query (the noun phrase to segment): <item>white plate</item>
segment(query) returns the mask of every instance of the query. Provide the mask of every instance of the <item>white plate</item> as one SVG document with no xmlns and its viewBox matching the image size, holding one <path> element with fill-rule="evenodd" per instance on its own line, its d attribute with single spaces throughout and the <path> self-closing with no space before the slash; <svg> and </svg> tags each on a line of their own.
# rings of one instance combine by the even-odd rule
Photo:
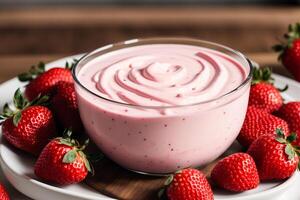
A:
<svg viewBox="0 0 300 200">
<path fill-rule="evenodd" d="M 66 200 L 70 199 L 75 200 L 109 200 L 110 198 L 101 194 L 88 186 L 84 184 L 75 184 L 70 186 L 62 187 L 54 186 L 43 183 L 37 180 L 33 172 L 34 159 L 9 145 L 5 141 L 1 141 L 0 150 L 0 162 L 3 172 L 10 183 L 18 190 L 24 194 L 34 199 L 48 200 Z M 290 179 L 281 182 L 263 183 L 256 189 L 241 193 L 227 193 L 223 191 L 215 191 L 215 200 L 255 200 L 276 199 L 276 198 L 289 200 L 300 199 L 300 192 L 295 187 L 300 187 L 300 178 L 297 171 Z M 284 93 L 284 97 L 287 101 L 299 99 L 300 101 L 300 84 L 290 79 L 278 75 L 274 75 L 277 87 L 283 87 L 285 84 L 289 84 L 289 90 Z M 2 108 L 3 104 L 10 101 L 16 88 L 20 87 L 24 84 L 20 82 L 15 78 L 0 85 L 0 107 Z M 64 66 L 66 61 L 72 61 L 73 58 L 79 58 L 80 55 L 76 56 L 65 58 L 59 60 L 48 64 L 47 67 Z M 297 191 L 290 194 L 287 190 L 292 190 Z"/>
</svg>

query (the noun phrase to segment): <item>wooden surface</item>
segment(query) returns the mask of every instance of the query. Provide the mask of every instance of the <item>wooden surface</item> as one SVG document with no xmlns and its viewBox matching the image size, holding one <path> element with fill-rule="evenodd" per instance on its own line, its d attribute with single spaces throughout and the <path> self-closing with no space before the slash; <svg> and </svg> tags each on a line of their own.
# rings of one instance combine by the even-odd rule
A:
<svg viewBox="0 0 300 200">
<path fill-rule="evenodd" d="M 214 6 L 175 6 L 171 7 L 167 6 L 138 7 L 130 6 L 117 7 L 99 6 L 90 7 L 80 6 L 76 7 L 64 6 L 57 7 L 53 6 L 47 7 L 36 7 L 0 9 L 0 54 L 25 54 L 29 55 L 36 54 L 74 54 L 94 49 L 102 45 L 114 42 L 138 37 L 161 36 L 183 36 L 194 37 L 221 43 L 244 52 L 269 52 L 271 47 L 286 30 L 288 24 L 296 22 L 300 19 L 300 11 L 299 7 L 269 7 L 263 6 L 259 7 L 239 6 L 218 7 Z"/>
<path fill-rule="evenodd" d="M 101 193 L 116 199 L 127 200 L 135 200 L 139 199 L 144 200 L 158 200 L 158 193 L 160 189 L 164 188 L 164 184 L 169 176 L 153 176 L 138 174 L 124 169 L 119 166 L 108 160 L 105 159 L 101 161 L 100 160 L 98 165 L 94 165 L 95 169 L 95 176 L 90 176 L 86 179 L 86 183 Z M 200 170 L 209 178 L 210 177 L 211 171 L 217 162 L 217 160 Z"/>
<path fill-rule="evenodd" d="M 50 55 L 44 54 L 46 55 L 0 55 L 0 83 L 1 83 L 7 80 L 16 76 L 20 73 L 26 71 L 30 66 L 39 62 L 39 61 L 50 62 L 68 55 L 62 54 L 56 54 Z M 260 65 L 265 66 L 269 66 L 273 67 L 275 72 L 286 76 L 290 76 L 288 72 L 277 62 L 277 55 L 273 53 L 249 53 L 251 54 L 246 54 L 249 58 L 259 63 Z"/>
</svg>

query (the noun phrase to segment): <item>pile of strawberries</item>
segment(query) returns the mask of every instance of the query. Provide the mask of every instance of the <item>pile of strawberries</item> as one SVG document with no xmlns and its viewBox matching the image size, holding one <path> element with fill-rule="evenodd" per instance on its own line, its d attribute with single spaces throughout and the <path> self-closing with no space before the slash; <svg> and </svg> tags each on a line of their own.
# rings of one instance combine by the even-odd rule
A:
<svg viewBox="0 0 300 200">
<path fill-rule="evenodd" d="M 38 157 L 34 167 L 35 174 L 42 180 L 53 183 L 63 185 L 76 183 L 84 180 L 88 172 L 92 170 L 88 160 L 83 151 L 88 143 L 80 145 L 78 141 L 71 138 L 71 134 L 75 135 L 77 138 L 81 138 L 84 129 L 79 115 L 73 80 L 71 73 L 71 69 L 74 65 L 76 61 L 70 65 L 67 63 L 65 68 L 55 67 L 45 72 L 45 65 L 42 63 L 32 67 L 28 72 L 19 75 L 19 81 L 28 81 L 23 94 L 19 88 L 15 93 L 13 100 L 13 105 L 5 104 L 0 119 L 2 122 L 2 132 L 5 139 L 16 148 Z M 4 194 L 0 186 L 0 195 Z M 7 199 L 9 199 L 6 193 Z"/>
</svg>

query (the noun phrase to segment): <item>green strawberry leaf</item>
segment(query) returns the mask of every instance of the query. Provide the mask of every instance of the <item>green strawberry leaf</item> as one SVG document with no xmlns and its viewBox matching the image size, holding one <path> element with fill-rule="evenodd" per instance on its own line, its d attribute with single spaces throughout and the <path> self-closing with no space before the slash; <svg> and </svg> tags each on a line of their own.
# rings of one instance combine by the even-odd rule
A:
<svg viewBox="0 0 300 200">
<path fill-rule="evenodd" d="M 18 75 L 18 77 L 19 81 L 24 82 L 29 81 L 33 79 L 32 76 L 33 75 L 27 72 L 23 73 L 22 73 Z"/>
<path fill-rule="evenodd" d="M 51 98 L 47 95 L 43 95 L 45 96 L 40 97 L 37 102 L 36 104 L 39 105 L 44 105 L 44 104 L 49 102 L 47 101 Z"/>
<path fill-rule="evenodd" d="M 37 78 L 35 77 L 45 72 L 45 64 L 42 62 L 40 62 L 36 65 L 38 66 L 32 66 L 29 71 L 29 73 L 34 77 L 32 78 Z"/>
<path fill-rule="evenodd" d="M 283 144 L 287 142 L 286 141 L 284 138 L 278 138 L 280 137 L 276 138 L 276 142 L 277 140 L 278 142 Z"/>
<path fill-rule="evenodd" d="M 69 62 L 66 62 L 65 64 L 65 68 L 68 69 L 70 68 Z"/>
<path fill-rule="evenodd" d="M 90 173 L 94 174 L 94 170 L 91 166 L 88 160 L 86 158 L 84 162 L 85 166 Z"/>
<path fill-rule="evenodd" d="M 22 82 L 30 81 L 34 79 L 39 75 L 45 72 L 45 64 L 43 62 L 39 62 L 37 66 L 32 65 L 28 72 L 22 73 L 18 76 L 18 79 Z"/>
<path fill-rule="evenodd" d="M 14 126 L 16 126 L 17 127 L 19 122 L 21 119 L 21 112 L 20 111 L 16 113 L 15 113 L 13 117 L 13 122 Z"/>
<path fill-rule="evenodd" d="M 19 87 L 15 92 L 14 95 L 13 102 L 16 108 L 21 109 L 23 104 L 23 100 L 25 99 L 22 98 L 23 96 L 21 91 Z"/>
<path fill-rule="evenodd" d="M 43 62 L 39 62 L 38 65 L 36 72 L 37 75 L 41 74 L 45 72 L 45 63 Z"/>
<path fill-rule="evenodd" d="M 276 129 L 276 133 L 277 137 L 284 138 L 285 136 L 282 130 L 283 129 L 277 128 Z"/>
<path fill-rule="evenodd" d="M 298 162 L 298 170 L 300 170 L 300 162 Z"/>
<path fill-rule="evenodd" d="M 74 149 L 73 149 L 69 151 L 64 155 L 63 159 L 63 163 L 73 163 L 75 160 L 77 155 L 77 151 Z"/>
<path fill-rule="evenodd" d="M 29 105 L 29 102 L 28 101 L 24 96 L 20 89 L 21 88 L 18 88 L 15 93 L 14 95 L 13 102 L 16 108 L 19 110 L 23 109 Z"/>
<path fill-rule="evenodd" d="M 89 139 L 87 139 L 83 142 L 85 143 L 78 149 L 81 151 L 82 151 L 87 147 L 89 143 Z M 79 142 L 77 146 L 80 146 Z M 76 140 L 75 142 L 77 142 Z"/>
<path fill-rule="evenodd" d="M 295 133 L 291 133 L 287 138 L 286 140 L 290 143 L 294 142 L 297 138 L 297 134 Z"/>
<path fill-rule="evenodd" d="M 86 157 L 86 156 L 82 151 L 78 151 L 79 154 L 82 158 L 84 162 L 85 166 L 88 171 L 94 175 L 94 170 L 92 166 L 91 167 L 90 163 Z"/>
<path fill-rule="evenodd" d="M 65 68 L 68 69 L 72 70 L 73 68 L 79 61 L 78 59 L 73 59 L 73 62 L 72 60 L 71 65 L 68 61 L 67 63 L 66 61 Z"/>
<path fill-rule="evenodd" d="M 6 119 L 6 117 L 2 115 L 0 115 L 0 124 L 1 126 L 1 122 Z"/>
<path fill-rule="evenodd" d="M 3 113 L 1 114 L 4 118 L 8 118 L 13 116 L 14 113 L 11 109 L 7 103 L 6 103 L 3 108 Z"/>
<path fill-rule="evenodd" d="M 6 113 L 13 113 L 8 104 L 9 103 L 5 103 L 4 107 L 3 108 L 3 112 Z"/>
<path fill-rule="evenodd" d="M 166 180 L 164 183 L 165 186 L 167 186 L 171 184 L 174 178 L 173 174 L 172 176 L 171 174 Z"/>
<path fill-rule="evenodd" d="M 70 138 L 63 138 L 59 137 L 61 138 L 57 138 L 60 144 L 63 144 L 69 146 L 75 146 L 74 142 L 73 144 L 72 141 L 71 142 Z"/>
<path fill-rule="evenodd" d="M 271 75 L 272 75 L 272 72 L 270 68 L 268 67 L 260 68 L 254 67 L 253 70 L 253 74 L 252 85 L 262 82 L 266 82 L 272 84 L 273 84 L 274 80 Z"/>
<path fill-rule="evenodd" d="M 288 155 L 288 159 L 291 160 L 296 156 L 296 154 L 293 148 L 290 144 L 287 144 L 285 148 L 285 153 Z"/>
<path fill-rule="evenodd" d="M 158 192 L 157 194 L 159 199 L 162 200 L 168 199 L 166 197 L 165 191 L 166 189 L 165 188 L 161 188 Z"/>
<path fill-rule="evenodd" d="M 66 129 L 65 129 L 63 133 L 63 138 L 71 138 L 72 134 L 72 129 L 70 128 Z"/>
<path fill-rule="evenodd" d="M 49 101 L 50 97 L 47 95 L 43 95 L 42 97 L 40 93 L 36 98 L 29 103 L 29 106 L 38 105 L 47 105 Z"/>
</svg>

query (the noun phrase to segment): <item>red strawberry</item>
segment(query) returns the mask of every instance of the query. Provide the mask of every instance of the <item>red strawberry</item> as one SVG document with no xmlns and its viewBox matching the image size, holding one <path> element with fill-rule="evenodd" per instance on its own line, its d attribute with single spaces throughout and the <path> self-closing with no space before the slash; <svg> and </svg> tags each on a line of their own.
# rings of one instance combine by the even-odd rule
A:
<svg viewBox="0 0 300 200">
<path fill-rule="evenodd" d="M 288 124 L 291 131 L 297 133 L 297 139 L 296 144 L 299 145 L 300 145 L 300 102 L 290 102 L 282 106 L 278 112 L 278 116 L 285 120 Z"/>
<path fill-rule="evenodd" d="M 252 156 L 256 164 L 259 174 L 260 180 L 264 181 L 265 180 L 278 180 L 285 179 L 291 176 L 295 171 L 297 167 L 299 160 L 297 153 L 298 150 L 290 144 L 295 140 L 296 134 L 289 135 L 291 136 L 286 137 L 280 129 L 276 129 L 277 135 L 268 136 L 270 135 L 263 135 L 253 142 L 249 148 L 247 152 Z"/>
<path fill-rule="evenodd" d="M 3 135 L 6 140 L 16 147 L 20 149 L 33 154 L 38 155 L 44 146 L 48 143 L 49 139 L 53 138 L 56 133 L 56 129 L 54 119 L 51 111 L 46 107 L 39 105 L 44 103 L 49 99 L 45 96 L 37 99 L 31 102 L 29 102 L 24 98 L 19 89 L 15 93 L 14 100 L 15 110 L 11 110 L 7 103 L 3 109 L 3 113 L 0 117 L 6 121 L 3 122 L 2 129 Z"/>
<path fill-rule="evenodd" d="M 210 186 L 204 174 L 200 171 L 196 169 L 185 169 L 183 170 L 178 172 L 173 175 L 167 180 L 168 184 L 170 184 L 167 189 L 167 195 L 169 200 L 212 200 L 214 199 L 212 191 Z"/>
<path fill-rule="evenodd" d="M 281 44 L 276 45 L 272 48 L 276 51 L 280 53 L 279 57 L 278 59 L 282 61 L 282 63 L 290 73 L 294 76 L 297 81 L 300 81 L 300 23 L 295 23 L 297 24 L 289 25 L 288 29 L 288 33 L 283 36 L 287 40 Z"/>
<path fill-rule="evenodd" d="M 256 188 L 259 184 L 259 178 L 257 169 L 255 163 L 253 159 L 249 154 L 243 153 L 235 153 L 221 160 L 217 164 L 213 169 L 211 175 L 212 180 L 220 187 L 230 191 L 239 192 Z"/>
<path fill-rule="evenodd" d="M 85 155 L 82 151 L 86 146 L 79 146 L 78 142 L 68 137 L 66 138 L 58 138 L 54 139 L 44 148 L 39 157 L 34 167 L 34 171 L 37 177 L 41 178 L 42 180 L 58 184 L 63 185 L 71 184 L 80 182 L 86 178 L 88 171 L 92 171 L 90 165 Z"/>
<path fill-rule="evenodd" d="M 266 134 L 270 135 L 274 135 L 277 128 L 281 128 L 285 134 L 289 134 L 289 131 L 288 124 L 283 120 L 264 111 L 252 106 L 249 106 L 246 115 L 242 128 L 237 138 L 237 139 L 241 145 L 247 148 L 250 144 L 260 136 Z"/>
<path fill-rule="evenodd" d="M 56 87 L 56 91 L 53 97 L 51 102 L 52 104 L 52 109 L 56 115 L 58 119 L 58 121 L 62 124 L 63 128 L 72 128 L 73 132 L 79 133 L 83 131 L 83 127 L 79 114 L 76 95 L 75 93 L 74 84 L 72 83 L 63 82 L 59 82 Z"/>
<path fill-rule="evenodd" d="M 61 68 L 57 67 L 50 69 L 47 71 L 45 71 L 45 64 L 41 62 L 37 67 L 33 66 L 32 67 L 29 71 L 29 72 L 21 74 L 18 76 L 20 81 L 30 81 L 25 90 L 25 95 L 29 100 L 33 100 L 35 98 L 39 95 L 48 95 L 52 94 L 53 91 L 55 86 L 58 82 L 63 81 L 71 83 L 73 82 L 73 79 L 71 73 L 70 67 L 68 63 L 66 63 L 66 68 Z M 71 66 L 72 67 L 74 66 L 74 62 Z"/>
<path fill-rule="evenodd" d="M 1 183 L 0 186 L 0 199 L 3 200 L 10 200 L 10 198 L 5 188 Z"/>
<path fill-rule="evenodd" d="M 268 68 L 264 68 L 260 69 L 254 68 L 252 84 L 250 91 L 249 103 L 250 107 L 252 105 L 258 108 L 263 109 L 270 113 L 275 111 L 279 109 L 283 103 L 283 100 L 281 95 L 278 89 L 274 87 L 272 81 L 274 80 L 271 76 L 271 70 Z M 288 89 L 286 88 L 281 91 Z"/>
</svg>

